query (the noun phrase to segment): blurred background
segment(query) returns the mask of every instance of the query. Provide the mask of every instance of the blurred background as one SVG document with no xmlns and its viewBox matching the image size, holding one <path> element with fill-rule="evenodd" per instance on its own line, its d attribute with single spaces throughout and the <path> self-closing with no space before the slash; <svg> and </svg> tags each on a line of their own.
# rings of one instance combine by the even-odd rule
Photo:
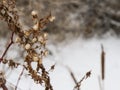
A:
<svg viewBox="0 0 120 90">
<path fill-rule="evenodd" d="M 71 38 L 81 36 L 85 38 L 90 38 L 94 36 L 101 37 L 107 33 L 108 33 L 108 31 L 111 36 L 115 35 L 119 36 L 120 32 L 120 0 L 17 0 L 17 6 L 19 11 L 20 9 L 20 14 L 24 19 L 24 21 L 23 22 L 28 25 L 31 25 L 31 22 L 29 21 L 31 18 L 30 14 L 32 10 L 37 10 L 39 13 L 40 17 L 46 16 L 47 15 L 51 12 L 56 18 L 55 22 L 50 24 L 49 26 L 45 28 L 45 31 L 48 31 L 53 36 L 56 41 L 61 41 L 67 38 Z M 1 27 L 0 30 L 0 34 L 7 34 L 6 32 L 6 28 L 4 24 L 0 23 Z"/>
<path fill-rule="evenodd" d="M 51 73 L 50 74 L 52 83 L 54 90 L 73 90 L 75 84 L 71 77 L 69 72 L 68 71 L 64 66 L 69 66 L 74 73 L 78 81 L 84 76 L 87 71 L 91 70 L 92 74 L 90 78 L 87 79 L 89 80 L 84 81 L 82 85 L 81 86 L 81 90 L 100 90 L 100 87 L 98 77 L 100 77 L 101 70 L 100 66 L 101 50 L 101 44 L 103 44 L 105 51 L 105 81 L 104 90 L 120 90 L 119 84 L 118 84 L 120 80 L 119 75 L 120 77 L 120 54 L 119 56 L 120 50 L 120 0 L 17 0 L 17 7 L 20 12 L 19 13 L 20 16 L 24 25 L 30 26 L 32 25 L 31 20 L 31 11 L 36 10 L 38 11 L 40 17 L 48 16 L 50 12 L 51 12 L 53 16 L 57 17 L 56 18 L 54 22 L 49 24 L 43 31 L 48 32 L 48 45 L 47 47 L 50 52 L 50 55 L 46 58 L 44 64 L 45 62 L 46 67 L 48 67 L 52 64 L 57 63 L 55 70 Z M 41 88 L 41 90 L 44 90 L 42 86 L 36 85 L 32 81 L 27 79 L 24 76 L 19 85 L 20 90 L 37 90 Z M 9 37 L 9 31 L 5 22 L 0 22 L 0 41 L 2 42 L 0 45 L 1 46 L 0 50 L 0 54 L 1 54 L 6 42 L 4 39 Z M 14 85 L 16 84 L 16 80 L 19 72 L 19 70 L 13 72 L 13 74 L 9 75 L 9 77 L 8 82 L 12 83 Z M 10 52 L 12 52 L 8 56 L 12 58 L 13 57 L 18 56 L 20 55 L 15 53 L 17 53 L 17 48 L 13 47 Z M 31 82 L 29 83 L 23 83 L 25 82 Z M 14 77 L 12 76 L 16 76 L 16 78 Z"/>
</svg>

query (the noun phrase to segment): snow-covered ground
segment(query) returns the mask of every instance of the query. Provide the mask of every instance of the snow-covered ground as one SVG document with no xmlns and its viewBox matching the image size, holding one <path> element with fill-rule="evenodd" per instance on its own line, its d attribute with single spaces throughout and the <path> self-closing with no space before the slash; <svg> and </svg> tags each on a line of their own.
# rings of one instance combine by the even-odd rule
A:
<svg viewBox="0 0 120 90">
<path fill-rule="evenodd" d="M 119 82 L 120 80 L 120 54 L 120 39 L 119 39 L 115 37 L 108 37 L 110 38 L 100 39 L 96 39 L 94 38 L 89 40 L 85 40 L 80 38 L 66 43 L 65 42 L 59 45 L 55 46 L 51 44 L 48 46 L 49 50 L 51 50 L 53 54 L 52 56 L 48 56 L 48 57 L 44 59 L 44 63 L 47 68 L 49 68 L 52 64 L 56 63 L 56 66 L 53 72 L 50 72 L 51 82 L 53 86 L 54 90 L 73 90 L 74 86 L 75 86 L 74 82 L 71 77 L 70 74 L 65 66 L 67 66 L 71 68 L 71 69 L 74 73 L 78 81 L 86 74 L 86 72 L 91 70 L 92 72 L 91 77 L 87 79 L 84 81 L 83 82 L 81 86 L 81 90 L 100 90 L 99 85 L 98 77 L 99 77 L 101 73 L 100 64 L 101 44 L 103 44 L 105 52 L 105 57 L 106 55 L 105 62 L 105 80 L 104 84 L 105 88 L 104 90 L 120 90 Z M 43 85 L 42 87 L 39 85 L 34 84 L 31 79 L 27 78 L 24 77 L 26 76 L 23 76 L 20 82 L 18 88 L 19 86 L 20 90 L 44 90 Z M 21 69 L 17 70 L 14 70 L 17 72 L 13 72 L 12 75 L 9 76 L 8 81 L 14 85 L 16 84 L 16 81 Z"/>
</svg>

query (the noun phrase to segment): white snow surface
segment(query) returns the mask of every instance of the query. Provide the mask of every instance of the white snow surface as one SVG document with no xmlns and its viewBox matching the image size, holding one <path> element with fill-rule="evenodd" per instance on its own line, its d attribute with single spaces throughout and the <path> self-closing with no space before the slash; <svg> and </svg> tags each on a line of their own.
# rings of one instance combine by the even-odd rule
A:
<svg viewBox="0 0 120 90">
<path fill-rule="evenodd" d="M 81 86 L 81 90 L 100 90 L 98 78 L 101 74 L 100 62 L 101 52 L 101 44 L 103 44 L 105 53 L 105 75 L 104 86 L 104 90 L 120 90 L 120 84 L 119 86 L 120 78 L 120 39 L 115 37 L 107 37 L 109 38 L 97 39 L 93 38 L 93 39 L 86 40 L 79 38 L 75 40 L 71 40 L 70 42 L 62 43 L 60 45 L 56 45 L 48 44 L 49 51 L 50 50 L 53 54 L 52 56 L 48 56 L 48 57 L 44 59 L 44 64 L 47 69 L 49 69 L 51 65 L 55 64 L 56 63 L 55 69 L 51 72 L 50 71 L 51 82 L 54 90 L 73 90 L 75 84 L 72 78 L 71 77 L 69 72 L 65 66 L 68 66 L 73 72 L 74 73 L 77 80 L 80 81 L 80 80 L 86 73 L 87 72 L 91 70 L 91 76 L 87 79 L 83 81 Z M 27 74 L 24 74 L 22 77 L 18 86 L 18 90 L 44 90 L 44 85 L 42 86 L 35 84 L 29 77 L 23 76 Z M 19 69 L 15 69 L 12 73 L 8 75 L 7 80 L 9 87 L 10 85 L 9 83 L 16 85 L 18 77 L 22 69 L 22 67 L 19 67 Z"/>
</svg>

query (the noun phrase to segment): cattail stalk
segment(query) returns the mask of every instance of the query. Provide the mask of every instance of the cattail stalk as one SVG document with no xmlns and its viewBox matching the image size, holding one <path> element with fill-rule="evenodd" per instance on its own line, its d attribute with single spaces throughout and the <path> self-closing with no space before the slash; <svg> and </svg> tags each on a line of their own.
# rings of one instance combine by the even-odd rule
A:
<svg viewBox="0 0 120 90">
<path fill-rule="evenodd" d="M 105 54 L 103 45 L 101 45 L 101 51 L 102 49 L 101 54 L 101 84 L 100 87 L 101 85 L 101 90 L 104 90 L 104 85 L 105 73 Z"/>
<path fill-rule="evenodd" d="M 103 45 L 101 45 L 101 51 L 102 49 L 101 56 L 101 72 L 102 80 L 106 79 L 105 78 L 105 54 Z"/>
</svg>

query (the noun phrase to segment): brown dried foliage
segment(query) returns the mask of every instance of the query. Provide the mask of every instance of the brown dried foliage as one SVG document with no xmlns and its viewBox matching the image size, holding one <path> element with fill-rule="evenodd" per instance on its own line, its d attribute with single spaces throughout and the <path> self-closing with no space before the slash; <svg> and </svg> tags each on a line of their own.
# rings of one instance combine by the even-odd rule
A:
<svg viewBox="0 0 120 90">
<path fill-rule="evenodd" d="M 26 53 L 25 57 L 24 58 L 24 65 L 22 65 L 29 73 L 29 74 L 36 83 L 43 84 L 44 82 L 45 86 L 45 90 L 53 90 L 53 89 L 50 82 L 50 78 L 47 71 L 46 70 L 44 66 L 42 61 L 44 56 L 46 56 L 48 52 L 46 48 L 46 45 L 47 35 L 43 30 L 46 25 L 50 22 L 51 22 L 56 18 L 52 16 L 51 15 L 51 14 L 43 18 L 39 18 L 36 11 L 32 11 L 31 15 L 32 15 L 34 25 L 28 29 L 26 30 L 25 30 L 20 22 L 18 13 L 16 7 L 16 0 L 1 0 L 0 3 L 0 20 L 2 20 L 6 22 L 8 26 L 9 29 L 12 33 L 11 37 L 10 42 L 5 50 L 2 55 L 0 59 L 0 63 L 8 64 L 10 67 L 14 68 L 22 64 L 18 63 L 17 63 L 10 59 L 11 60 L 7 60 L 5 57 L 6 54 L 12 44 L 15 43 L 19 44 L 24 50 Z M 31 65 L 34 62 L 37 63 L 37 64 L 35 71 Z M 14 34 L 16 37 L 16 41 L 13 40 Z M 20 77 L 22 75 L 21 73 Z M 6 90 L 8 89 L 3 89 Z"/>
</svg>

